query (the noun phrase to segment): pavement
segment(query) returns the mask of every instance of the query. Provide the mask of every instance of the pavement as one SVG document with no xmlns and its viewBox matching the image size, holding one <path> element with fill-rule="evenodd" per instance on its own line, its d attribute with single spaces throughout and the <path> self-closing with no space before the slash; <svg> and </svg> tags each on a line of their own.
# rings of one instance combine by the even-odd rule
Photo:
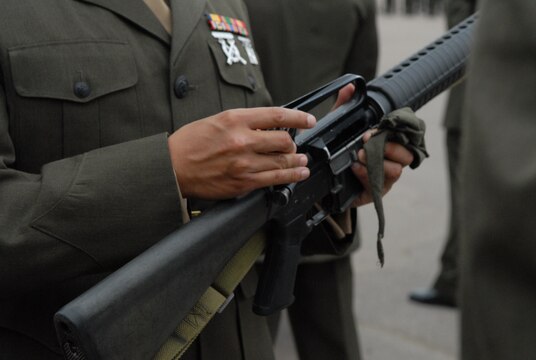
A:
<svg viewBox="0 0 536 360">
<path fill-rule="evenodd" d="M 378 264 L 375 242 L 378 222 L 372 205 L 360 208 L 360 220 L 362 236 L 362 248 L 353 256 L 355 292 L 354 301 L 354 310 L 357 321 L 363 360 L 457 360 L 459 345 L 459 314 L 457 310 L 413 304 L 408 301 L 408 292 L 416 288 L 429 286 L 437 275 L 440 254 L 446 238 L 448 221 L 448 182 L 444 130 L 441 125 L 447 95 L 441 94 L 416 113 L 427 123 L 426 143 L 431 156 L 416 170 L 407 169 L 401 179 L 384 199 L 386 230 L 383 243 L 386 255 L 386 265 L 381 269 Z M 380 14 L 378 20 L 380 43 L 380 74 L 397 64 L 440 36 L 447 29 L 443 17 L 388 15 Z M 298 360 L 287 321 L 284 316 L 276 346 L 276 360 Z"/>
</svg>

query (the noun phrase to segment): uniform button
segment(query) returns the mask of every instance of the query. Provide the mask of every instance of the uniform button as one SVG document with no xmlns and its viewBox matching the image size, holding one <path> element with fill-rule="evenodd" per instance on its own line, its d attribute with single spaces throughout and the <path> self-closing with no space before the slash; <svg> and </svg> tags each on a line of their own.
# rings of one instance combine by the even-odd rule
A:
<svg viewBox="0 0 536 360">
<path fill-rule="evenodd" d="M 174 90 L 176 97 L 180 99 L 184 98 L 187 94 L 189 90 L 189 83 L 185 75 L 179 75 L 175 81 L 174 86 Z"/>
<path fill-rule="evenodd" d="M 79 81 L 74 84 L 73 90 L 75 95 L 79 98 L 84 98 L 88 97 L 91 93 L 91 89 L 89 85 L 85 82 L 83 81 Z"/>
</svg>

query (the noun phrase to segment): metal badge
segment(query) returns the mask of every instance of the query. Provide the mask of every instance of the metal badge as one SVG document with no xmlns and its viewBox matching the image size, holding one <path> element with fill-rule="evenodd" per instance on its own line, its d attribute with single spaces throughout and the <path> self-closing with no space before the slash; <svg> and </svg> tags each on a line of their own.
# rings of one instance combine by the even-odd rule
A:
<svg viewBox="0 0 536 360">
<path fill-rule="evenodd" d="M 230 33 L 226 32 L 221 32 L 213 31 L 212 36 L 216 38 L 220 44 L 224 53 L 227 58 L 227 64 L 231 65 L 237 63 L 241 63 L 245 65 L 248 63 L 242 56 L 236 42 L 234 35 Z"/>
<path fill-rule="evenodd" d="M 252 43 L 250 39 L 246 37 L 240 36 L 238 36 L 238 40 L 242 43 L 242 45 L 246 51 L 248 58 L 250 63 L 254 65 L 258 65 L 258 60 Z"/>
</svg>

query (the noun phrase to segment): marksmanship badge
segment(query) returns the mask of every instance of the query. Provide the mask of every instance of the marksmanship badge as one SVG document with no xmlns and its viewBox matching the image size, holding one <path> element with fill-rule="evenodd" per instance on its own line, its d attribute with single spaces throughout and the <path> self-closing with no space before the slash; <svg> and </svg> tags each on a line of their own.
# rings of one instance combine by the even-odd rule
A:
<svg viewBox="0 0 536 360">
<path fill-rule="evenodd" d="M 243 21 L 225 16 L 214 14 L 206 14 L 209 26 L 212 31 L 212 35 L 219 43 L 227 59 L 227 64 L 231 65 L 239 63 L 245 65 L 249 63 L 241 54 L 245 53 L 250 64 L 254 65 L 258 65 L 258 60 L 245 23 Z"/>
</svg>

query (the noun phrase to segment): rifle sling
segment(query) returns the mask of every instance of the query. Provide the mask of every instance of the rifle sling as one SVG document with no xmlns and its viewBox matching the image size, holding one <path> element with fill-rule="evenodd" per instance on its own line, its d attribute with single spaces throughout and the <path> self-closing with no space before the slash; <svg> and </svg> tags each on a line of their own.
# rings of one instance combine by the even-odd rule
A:
<svg viewBox="0 0 536 360">
<path fill-rule="evenodd" d="M 180 359 L 185 352 L 216 313 L 222 311 L 232 297 L 232 293 L 255 263 L 264 250 L 266 242 L 265 232 L 259 231 L 233 256 L 213 283 L 207 290 L 177 327 L 174 332 L 157 353 L 154 360 L 175 360 Z"/>
<path fill-rule="evenodd" d="M 383 266 L 385 261 L 382 240 L 384 235 L 385 221 L 382 198 L 384 185 L 384 163 L 385 145 L 387 141 L 396 142 L 404 146 L 413 153 L 414 159 L 410 166 L 413 169 L 417 168 L 425 158 L 429 156 L 427 152 L 424 139 L 425 127 L 425 122 L 418 118 L 410 108 L 401 108 L 386 115 L 381 119 L 378 126 L 378 130 L 368 142 L 364 144 L 367 158 L 367 168 L 370 186 L 374 204 L 377 215 L 379 226 L 377 237 L 377 250 L 380 266 Z"/>
</svg>

